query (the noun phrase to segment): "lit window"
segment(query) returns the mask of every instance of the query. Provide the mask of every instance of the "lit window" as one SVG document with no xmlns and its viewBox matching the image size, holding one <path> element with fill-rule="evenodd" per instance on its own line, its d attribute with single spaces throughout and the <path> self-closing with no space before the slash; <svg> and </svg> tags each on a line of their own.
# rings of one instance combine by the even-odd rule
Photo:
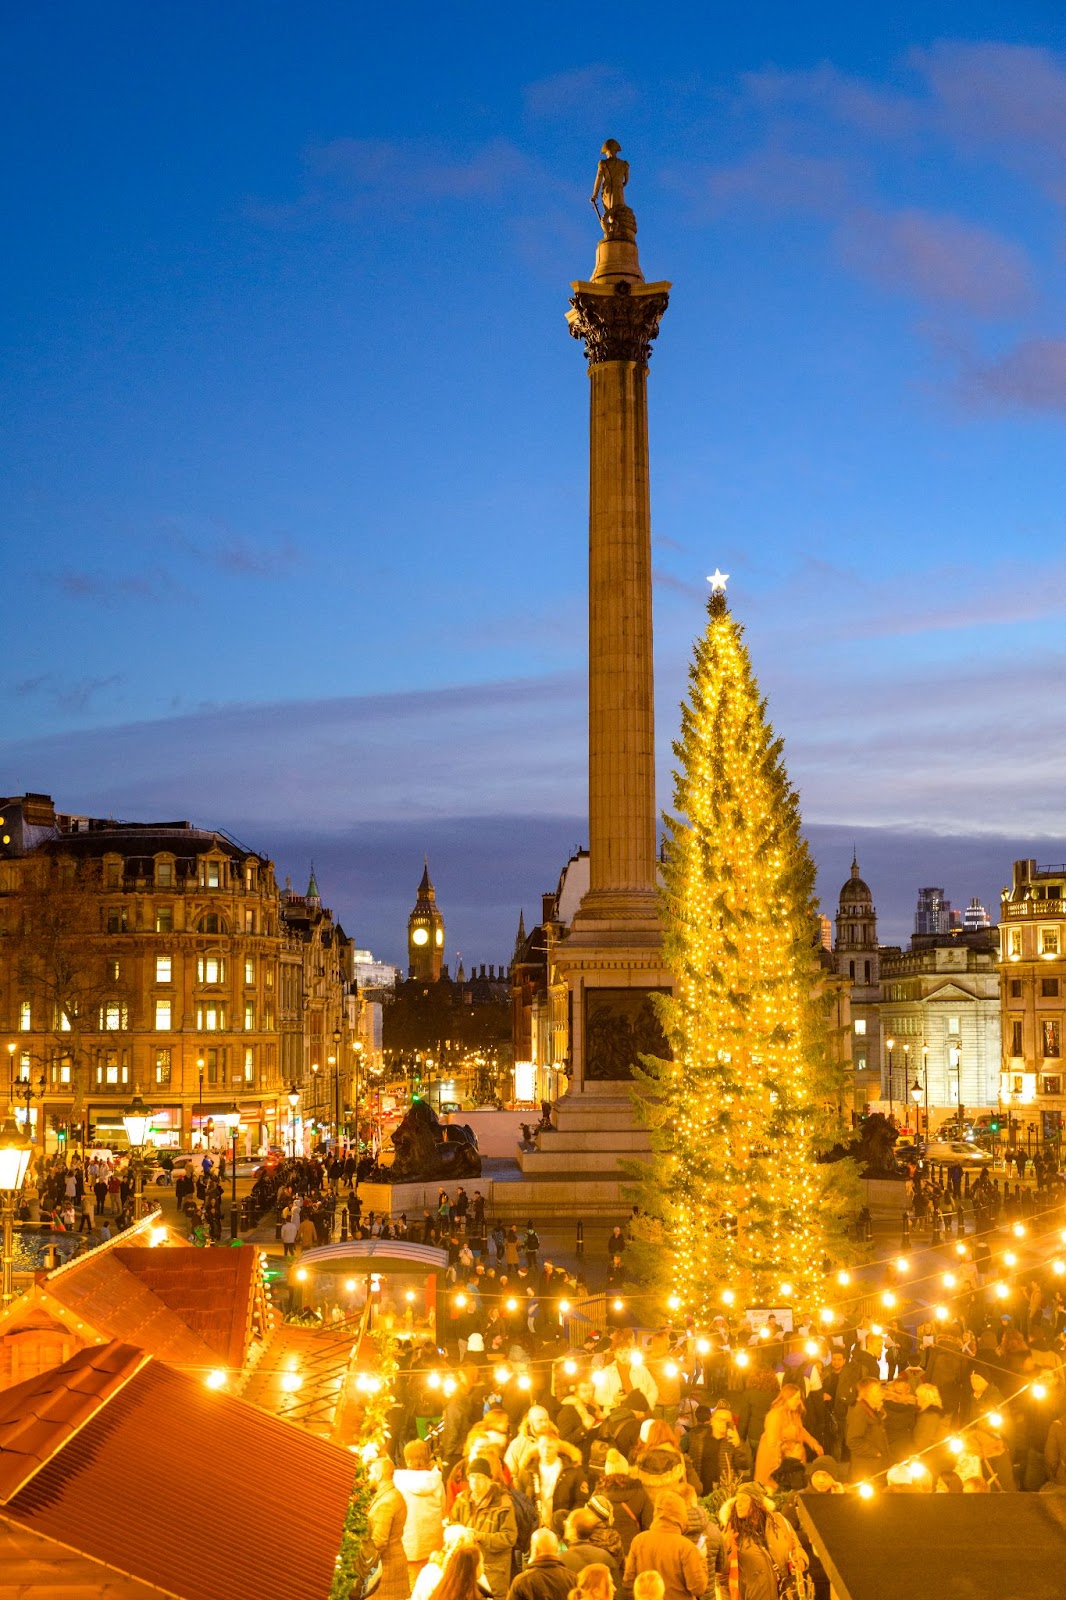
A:
<svg viewBox="0 0 1066 1600">
<path fill-rule="evenodd" d="M 224 1014 L 221 1006 L 209 1005 L 198 1007 L 197 1012 L 197 1027 L 199 1031 L 222 1031 L 224 1027 Z"/>
<path fill-rule="evenodd" d="M 251 933 L 255 933 L 255 913 L 254 909 L 246 909 L 245 914 L 245 931 Z"/>
<path fill-rule="evenodd" d="M 255 965 L 254 958 L 246 958 L 244 965 L 245 978 L 244 980 L 246 985 L 253 985 L 255 982 Z"/>
<path fill-rule="evenodd" d="M 960 1032 L 960 1023 L 958 1017 L 948 1017 L 947 1030 L 949 1035 L 959 1036 Z"/>
<path fill-rule="evenodd" d="M 128 1029 L 128 1006 L 115 1000 L 107 1003 L 100 1008 L 100 1031 L 123 1031 Z"/>
<path fill-rule="evenodd" d="M 1060 1075 L 1045 1075 L 1042 1079 L 1042 1092 L 1046 1095 L 1061 1095 L 1062 1091 L 1062 1080 Z"/>
<path fill-rule="evenodd" d="M 1042 928 L 1041 933 L 1041 951 L 1043 955 L 1059 954 L 1059 932 L 1057 928 Z"/>
<path fill-rule="evenodd" d="M 254 864 L 250 863 L 245 863 L 245 887 L 249 890 L 254 890 L 256 883 L 256 869 Z"/>
<path fill-rule="evenodd" d="M 173 883 L 173 864 L 169 862 L 156 862 L 155 881 L 158 887 L 171 887 Z"/>
<path fill-rule="evenodd" d="M 255 1026 L 254 1011 L 254 1005 L 250 1003 L 245 1005 L 244 1014 L 244 1027 L 246 1031 L 253 1031 Z"/>
<path fill-rule="evenodd" d="M 224 959 L 218 956 L 199 956 L 197 964 L 197 972 L 198 982 L 211 985 L 219 984 L 224 981 Z"/>
<path fill-rule="evenodd" d="M 32 1027 L 32 1010 L 30 1001 L 22 1001 L 20 1004 L 19 1015 L 19 1027 L 20 1031 L 31 1031 Z"/>
<path fill-rule="evenodd" d="M 31 1078 L 31 1059 L 29 1053 L 21 1053 L 17 1071 L 17 1081 L 24 1083 L 29 1083 Z"/>
<path fill-rule="evenodd" d="M 1013 956 L 1020 956 L 1022 952 L 1022 935 L 1020 929 L 1012 929 L 1010 932 L 1010 954 Z"/>
<path fill-rule="evenodd" d="M 865 1036 L 867 1032 L 867 1021 L 863 1018 L 858 1018 L 853 1020 L 853 1031 L 858 1036 Z"/>
<path fill-rule="evenodd" d="M 126 907 L 108 908 L 106 915 L 106 932 L 111 933 L 124 933 L 128 931 L 128 912 Z"/>
<path fill-rule="evenodd" d="M 246 1048 L 244 1052 L 244 1080 L 246 1084 L 254 1084 L 254 1051 L 250 1048 Z"/>
<path fill-rule="evenodd" d="M 201 885 L 211 889 L 217 889 L 221 887 L 221 878 L 222 864 L 217 861 L 209 861 L 201 865 Z"/>
<path fill-rule="evenodd" d="M 1043 1057 L 1048 1058 L 1058 1058 L 1061 1053 L 1061 1026 L 1058 1020 L 1044 1019 L 1042 1023 Z"/>
<path fill-rule="evenodd" d="M 106 964 L 107 968 L 107 976 L 110 981 L 119 981 L 120 977 L 120 961 L 116 958 L 109 958 Z"/>
<path fill-rule="evenodd" d="M 1023 1053 L 1022 1024 L 1021 1019 L 1011 1019 L 1011 1057 L 1021 1057 Z"/>
<path fill-rule="evenodd" d="M 173 912 L 171 907 L 158 907 L 155 914 L 155 932 L 160 933 L 169 933 L 173 931 Z"/>
<path fill-rule="evenodd" d="M 53 1006 L 53 1032 L 69 1032 L 71 1028 L 71 1020 L 67 1007 L 61 1004 Z"/>
<path fill-rule="evenodd" d="M 156 1050 L 155 1057 L 155 1081 L 157 1085 L 169 1085 L 171 1081 L 172 1060 L 170 1048 Z"/>
<path fill-rule="evenodd" d="M 157 984 L 169 984 L 172 980 L 172 956 L 156 956 L 155 969 L 155 980 Z"/>
<path fill-rule="evenodd" d="M 58 1065 L 58 1082 L 62 1085 L 69 1085 L 71 1082 L 72 1065 L 70 1057 L 62 1057 Z M 53 1066 L 53 1081 L 56 1081 L 56 1070 Z"/>
<path fill-rule="evenodd" d="M 168 999 L 155 1001 L 155 1031 L 170 1031 L 172 1026 L 172 1002 Z"/>
</svg>

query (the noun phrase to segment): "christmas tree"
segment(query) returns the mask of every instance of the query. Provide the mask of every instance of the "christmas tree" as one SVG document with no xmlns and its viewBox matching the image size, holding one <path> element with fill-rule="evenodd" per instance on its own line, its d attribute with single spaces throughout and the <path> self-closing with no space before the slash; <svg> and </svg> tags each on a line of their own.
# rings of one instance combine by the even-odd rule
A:
<svg viewBox="0 0 1066 1600">
<path fill-rule="evenodd" d="M 850 1163 L 821 1167 L 814 1158 L 840 1138 L 844 1069 L 830 1060 L 826 976 L 820 962 L 813 865 L 801 831 L 799 809 L 738 627 L 727 609 L 722 575 L 714 574 L 706 630 L 697 645 L 677 743 L 673 817 L 668 815 L 662 905 L 665 959 L 672 976 L 672 994 L 658 1001 L 672 1060 L 644 1059 L 639 1098 L 651 1128 L 655 1161 L 646 1169 L 639 1199 L 648 1219 L 638 1256 L 657 1287 L 675 1292 L 684 1310 L 704 1318 L 728 1304 L 809 1303 L 816 1298 L 827 1254 L 836 1256 L 849 1201 Z"/>
</svg>

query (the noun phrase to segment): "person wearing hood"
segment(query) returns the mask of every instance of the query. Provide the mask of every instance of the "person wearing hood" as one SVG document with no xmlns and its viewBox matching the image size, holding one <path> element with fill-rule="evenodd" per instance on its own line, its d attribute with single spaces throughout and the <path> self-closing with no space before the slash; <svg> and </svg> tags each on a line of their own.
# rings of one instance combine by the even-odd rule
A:
<svg viewBox="0 0 1066 1600">
<path fill-rule="evenodd" d="M 659 1419 L 648 1419 L 642 1425 L 640 1432 L 640 1444 L 633 1453 L 632 1460 L 636 1474 L 653 1498 L 662 1489 L 675 1488 L 687 1481 L 699 1492 L 703 1491 L 697 1470 L 683 1455 L 678 1446 L 675 1432 L 669 1424 Z"/>
<path fill-rule="evenodd" d="M 649 1570 L 658 1572 L 664 1583 L 664 1600 L 698 1600 L 707 1590 L 709 1577 L 706 1559 L 695 1543 L 687 1537 L 688 1511 L 684 1501 L 675 1493 L 665 1489 L 657 1498 L 654 1518 L 649 1529 L 636 1535 L 629 1548 L 623 1580 L 629 1589 L 638 1575 Z"/>
<path fill-rule="evenodd" d="M 403 1546 L 408 1565 L 408 1575 L 412 1588 L 418 1574 L 434 1552 L 440 1549 L 443 1535 L 444 1491 L 441 1470 L 433 1463 L 428 1445 L 422 1440 L 415 1439 L 404 1447 L 404 1468 L 395 1471 L 393 1480 L 407 1507 L 407 1517 L 403 1531 Z"/>
<path fill-rule="evenodd" d="M 612 1448 L 607 1451 L 604 1471 L 595 1484 L 593 1498 L 611 1505 L 613 1526 L 621 1541 L 623 1552 L 625 1556 L 638 1532 L 649 1530 L 655 1513 L 652 1500 L 640 1479 L 631 1474 L 628 1462 L 620 1452 Z"/>
<path fill-rule="evenodd" d="M 586 1501 L 589 1492 L 587 1478 L 579 1452 L 559 1438 L 555 1429 L 541 1433 L 534 1452 L 526 1457 L 525 1465 L 518 1475 L 516 1487 L 537 1505 L 540 1525 L 561 1532 L 566 1516 Z"/>
</svg>

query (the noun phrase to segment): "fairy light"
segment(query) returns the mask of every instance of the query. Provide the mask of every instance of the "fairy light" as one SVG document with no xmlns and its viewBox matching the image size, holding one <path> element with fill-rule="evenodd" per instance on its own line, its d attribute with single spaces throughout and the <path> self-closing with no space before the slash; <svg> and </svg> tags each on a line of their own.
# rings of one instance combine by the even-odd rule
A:
<svg viewBox="0 0 1066 1600">
<path fill-rule="evenodd" d="M 851 1282 L 851 1275 L 846 1269 L 840 1269 L 836 1275 L 836 1282 L 841 1287 L 848 1287 Z"/>
<path fill-rule="evenodd" d="M 565 1316 L 571 1311 L 571 1303 L 566 1299 L 561 1299 L 558 1303 L 558 1308 L 560 1315 Z"/>
<path fill-rule="evenodd" d="M 298 1282 L 302 1283 L 306 1281 L 308 1277 L 308 1272 L 306 1268 L 300 1267 L 295 1270 L 295 1277 Z"/>
<path fill-rule="evenodd" d="M 468 1302 L 468 1298 L 464 1292 L 458 1292 L 453 1299 L 453 1304 L 456 1309 L 460 1311 L 466 1309 Z M 508 1301 L 508 1309 L 515 1310 L 515 1302 Z"/>
<path fill-rule="evenodd" d="M 500 1365 L 495 1368 L 493 1374 L 494 1380 L 498 1386 L 504 1386 L 509 1382 L 511 1375 L 510 1369 L 505 1366 Z M 594 1380 L 598 1374 L 593 1373 Z"/>
<path fill-rule="evenodd" d="M 1009 1288 L 1004 1282 L 997 1282 L 991 1287 L 996 1298 L 1003 1300 L 1009 1298 Z"/>
<path fill-rule="evenodd" d="M 893 1309 L 897 1304 L 897 1297 L 894 1292 L 890 1290 L 885 1290 L 881 1296 L 881 1303 L 887 1309 Z"/>
<path fill-rule="evenodd" d="M 227 1375 L 224 1369 L 213 1369 L 206 1375 L 205 1382 L 208 1388 L 218 1390 L 225 1386 L 227 1379 Z"/>
<path fill-rule="evenodd" d="M 941 1280 L 944 1287 L 950 1290 L 957 1288 L 958 1279 L 955 1273 L 948 1271 L 943 1274 Z"/>
<path fill-rule="evenodd" d="M 347 1293 L 351 1294 L 355 1292 L 356 1287 L 356 1283 L 354 1279 L 350 1278 L 345 1281 L 345 1289 Z"/>
<path fill-rule="evenodd" d="M 867 1481 L 859 1482 L 858 1489 L 858 1493 L 861 1499 L 868 1501 L 873 1499 L 875 1491 L 872 1484 Z"/>
<path fill-rule="evenodd" d="M 428 1387 L 432 1389 L 437 1389 L 441 1387 L 442 1380 L 439 1372 L 435 1371 L 431 1371 L 428 1375 L 427 1380 Z"/>
<path fill-rule="evenodd" d="M 938 1321 L 945 1322 L 949 1320 L 950 1314 L 949 1308 L 941 1303 L 934 1307 L 934 1318 Z"/>
<path fill-rule="evenodd" d="M 668 1297 L 667 1304 L 669 1310 L 674 1311 L 679 1310 L 682 1304 L 681 1296 L 674 1292 Z"/>
<path fill-rule="evenodd" d="M 803 884 L 809 863 L 797 810 L 740 634 L 716 579 L 706 629 L 696 643 L 691 698 L 684 709 L 676 822 L 668 822 L 664 882 L 672 943 L 672 1059 L 649 1067 L 661 1092 L 671 1141 L 649 1182 L 657 1191 L 650 1215 L 663 1215 L 662 1194 L 670 1193 L 663 1228 L 661 1297 L 671 1292 L 706 1327 L 716 1305 L 807 1301 L 823 1286 L 824 1260 L 840 1219 L 822 1193 L 828 1176 L 813 1160 L 814 1133 L 828 1132 L 822 1108 L 835 1101 L 844 1071 L 807 1048 L 824 986 L 815 950 L 795 933 L 810 913 Z M 727 1228 L 707 1228 L 707 1212 L 729 1217 Z M 752 998 L 741 1014 L 733 1001 L 741 990 Z M 716 1154 L 708 1176 L 707 1150 Z"/>
<path fill-rule="evenodd" d="M 733 1359 L 735 1365 L 739 1368 L 745 1368 L 749 1365 L 750 1359 L 747 1351 L 741 1349 L 735 1352 Z"/>
<path fill-rule="evenodd" d="M 523 1391 L 529 1391 L 533 1382 L 528 1374 L 521 1374 L 517 1379 L 517 1387 Z"/>
<path fill-rule="evenodd" d="M 987 1420 L 992 1429 L 997 1431 L 1003 1426 L 1003 1419 L 1002 1414 L 997 1411 L 992 1411 L 987 1414 Z"/>
<path fill-rule="evenodd" d="M 677 1378 L 680 1374 L 680 1370 L 675 1362 L 669 1361 L 664 1364 L 663 1370 L 666 1377 L 672 1380 Z"/>
<path fill-rule="evenodd" d="M 909 1259 L 905 1256 L 900 1256 L 896 1257 L 895 1265 L 896 1271 L 902 1275 L 907 1273 L 910 1267 Z"/>
<path fill-rule="evenodd" d="M 407 1290 L 405 1293 L 405 1301 L 409 1304 L 413 1304 L 416 1298 L 416 1293 L 412 1290 Z"/>
<path fill-rule="evenodd" d="M 952 1435 L 946 1441 L 948 1450 L 954 1455 L 960 1455 L 965 1449 L 964 1441 L 956 1435 Z"/>
<path fill-rule="evenodd" d="M 644 1357 L 641 1350 L 634 1348 L 629 1352 L 629 1363 L 631 1368 L 644 1366 Z"/>
<path fill-rule="evenodd" d="M 616 1313 L 621 1313 L 624 1309 L 624 1302 L 620 1299 L 615 1299 L 612 1303 L 612 1310 Z"/>
<path fill-rule="evenodd" d="M 705 1338 L 701 1337 L 696 1340 L 696 1352 L 701 1356 L 705 1356 L 709 1354 L 711 1349 L 711 1343 Z"/>
<path fill-rule="evenodd" d="M 1066 1269 L 1066 1263 L 1057 1258 L 1051 1261 L 1051 1270 L 1057 1276 L 1062 1276 Z"/>
<path fill-rule="evenodd" d="M 1004 1253 L 1003 1259 L 1004 1263 L 1007 1267 L 1012 1268 L 1016 1266 L 1018 1261 L 1018 1257 L 1014 1251 L 1009 1250 Z"/>
<path fill-rule="evenodd" d="M 1040 1400 L 1046 1399 L 1049 1391 L 1047 1387 L 1044 1383 L 1037 1381 L 1030 1385 L 1030 1391 L 1035 1399 Z"/>
<path fill-rule="evenodd" d="M 827 1326 L 832 1325 L 835 1320 L 836 1314 L 831 1307 L 822 1307 L 819 1313 L 820 1321 Z"/>
<path fill-rule="evenodd" d="M 1012 1228 L 1012 1233 L 1015 1238 L 1020 1239 L 1025 1238 L 1027 1230 L 1022 1222 L 1015 1222 Z"/>
</svg>

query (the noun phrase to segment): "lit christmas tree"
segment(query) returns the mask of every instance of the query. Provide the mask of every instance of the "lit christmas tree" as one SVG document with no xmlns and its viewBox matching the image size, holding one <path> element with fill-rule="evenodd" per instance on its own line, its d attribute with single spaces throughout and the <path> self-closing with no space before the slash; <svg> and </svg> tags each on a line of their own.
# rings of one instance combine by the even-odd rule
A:
<svg viewBox="0 0 1066 1600">
<path fill-rule="evenodd" d="M 844 1070 L 830 1061 L 826 977 L 820 963 L 812 861 L 801 833 L 797 794 L 791 787 L 740 633 L 726 606 L 723 574 L 714 573 L 706 632 L 697 643 L 676 751 L 675 817 L 668 817 L 663 901 L 664 947 L 674 992 L 660 1001 L 661 1019 L 674 1056 L 670 1061 L 645 1060 L 641 1093 L 656 1155 L 638 1198 L 649 1219 L 637 1255 L 651 1282 L 678 1295 L 683 1309 L 705 1319 L 735 1296 L 736 1304 L 815 1303 L 827 1254 L 840 1259 L 844 1219 L 855 1202 L 851 1162 L 818 1166 L 814 1156 L 840 1138 Z"/>
</svg>

